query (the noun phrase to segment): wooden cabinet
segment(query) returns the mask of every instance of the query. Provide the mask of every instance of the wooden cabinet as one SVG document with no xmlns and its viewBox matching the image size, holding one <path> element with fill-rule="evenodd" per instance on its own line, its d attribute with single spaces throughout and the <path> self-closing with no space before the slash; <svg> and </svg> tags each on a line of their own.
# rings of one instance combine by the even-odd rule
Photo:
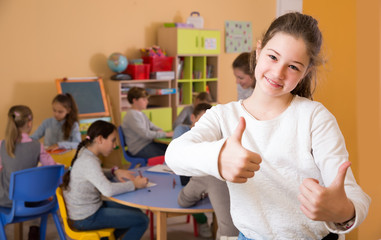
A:
<svg viewBox="0 0 381 240">
<path fill-rule="evenodd" d="M 117 81 L 110 80 L 106 81 L 106 88 L 111 100 L 111 106 L 115 123 L 118 125 L 120 125 L 127 109 L 131 107 L 127 99 L 127 93 L 130 88 L 134 86 L 146 88 L 156 89 L 165 88 L 174 88 L 175 84 L 173 80 L 159 80 L 149 79 L 147 80 L 139 80 Z M 175 94 L 170 94 L 166 95 L 150 95 L 149 102 L 147 109 L 143 111 L 151 121 L 157 126 L 161 128 L 165 131 L 170 131 L 172 127 L 172 116 L 173 118 L 172 108 L 173 104 L 172 103 L 175 99 Z"/>
<path fill-rule="evenodd" d="M 178 112 L 186 105 L 192 104 L 195 96 L 200 92 L 206 91 L 209 92 L 214 102 L 218 101 L 217 91 L 218 81 L 218 55 L 220 52 L 220 31 L 214 30 L 175 28 L 160 28 L 158 32 L 158 44 L 161 48 L 165 49 L 168 55 L 175 57 L 175 85 L 177 88 L 176 98 L 173 103 L 174 107 L 173 116 L 174 120 L 177 116 Z"/>
</svg>

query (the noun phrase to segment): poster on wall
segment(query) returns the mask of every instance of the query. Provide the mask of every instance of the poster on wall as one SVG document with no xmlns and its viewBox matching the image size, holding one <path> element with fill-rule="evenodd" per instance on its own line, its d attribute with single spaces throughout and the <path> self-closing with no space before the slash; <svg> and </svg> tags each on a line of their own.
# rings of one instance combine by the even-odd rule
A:
<svg viewBox="0 0 381 240">
<path fill-rule="evenodd" d="M 250 52 L 252 49 L 252 26 L 251 22 L 243 21 L 225 21 L 225 52 L 230 53 Z"/>
</svg>

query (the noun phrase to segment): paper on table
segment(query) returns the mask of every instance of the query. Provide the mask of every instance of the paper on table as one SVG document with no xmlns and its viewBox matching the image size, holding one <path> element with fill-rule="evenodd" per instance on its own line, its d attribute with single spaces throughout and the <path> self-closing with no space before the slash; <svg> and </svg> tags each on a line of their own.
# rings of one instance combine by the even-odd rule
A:
<svg viewBox="0 0 381 240">
<path fill-rule="evenodd" d="M 147 171 L 152 172 L 167 173 L 174 174 L 174 173 L 167 165 L 163 164 L 160 164 L 156 165 L 146 170 Z"/>
<path fill-rule="evenodd" d="M 158 185 L 156 183 L 152 182 L 148 182 L 147 186 L 145 187 L 152 187 Z"/>
</svg>

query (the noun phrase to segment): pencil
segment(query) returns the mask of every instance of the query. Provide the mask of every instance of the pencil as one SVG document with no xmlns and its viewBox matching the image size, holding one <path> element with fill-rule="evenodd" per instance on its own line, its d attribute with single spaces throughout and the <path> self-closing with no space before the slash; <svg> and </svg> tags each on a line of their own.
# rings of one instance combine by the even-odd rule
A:
<svg viewBox="0 0 381 240">
<path fill-rule="evenodd" d="M 138 170 L 139 176 L 142 177 L 143 177 L 143 176 L 140 170 Z"/>
</svg>

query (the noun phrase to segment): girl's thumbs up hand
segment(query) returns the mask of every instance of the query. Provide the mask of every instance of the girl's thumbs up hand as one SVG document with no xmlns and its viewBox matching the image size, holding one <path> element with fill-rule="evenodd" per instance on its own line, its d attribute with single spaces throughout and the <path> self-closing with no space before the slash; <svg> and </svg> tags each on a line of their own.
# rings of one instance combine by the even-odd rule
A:
<svg viewBox="0 0 381 240">
<path fill-rule="evenodd" d="M 338 223 L 344 222 L 352 218 L 355 214 L 354 206 L 352 202 L 347 198 L 344 187 L 344 182 L 348 168 L 350 167 L 351 163 L 347 161 L 341 165 L 335 178 L 329 187 L 322 187 L 316 179 L 304 179 L 299 188 L 300 190 L 300 194 L 298 198 L 301 204 L 301 211 L 309 218 L 316 221 L 328 221 Z"/>
<path fill-rule="evenodd" d="M 249 151 L 243 147 L 241 142 L 243 133 L 245 131 L 246 125 L 245 119 L 241 117 L 238 125 L 233 134 L 227 140 L 223 146 L 220 153 L 218 161 L 218 166 L 220 174 L 225 180 L 237 183 L 243 183 L 247 181 L 247 179 L 253 177 L 256 171 L 258 171 L 260 167 L 259 165 L 262 160 L 260 155 L 254 152 Z"/>
</svg>

